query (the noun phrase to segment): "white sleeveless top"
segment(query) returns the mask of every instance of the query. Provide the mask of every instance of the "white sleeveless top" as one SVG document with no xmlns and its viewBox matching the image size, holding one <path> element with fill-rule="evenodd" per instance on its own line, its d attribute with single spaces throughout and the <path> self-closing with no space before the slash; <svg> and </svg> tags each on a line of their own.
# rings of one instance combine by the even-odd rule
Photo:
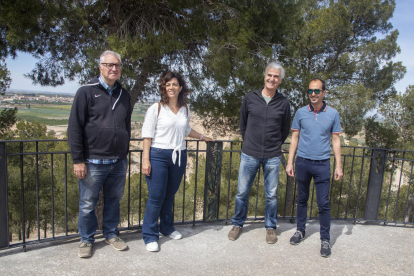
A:
<svg viewBox="0 0 414 276">
<path fill-rule="evenodd" d="M 151 147 L 166 149 L 173 149 L 172 160 L 175 165 L 176 155 L 178 150 L 179 156 L 179 164 L 180 166 L 181 154 L 181 150 L 186 149 L 185 142 L 185 137 L 187 137 L 191 131 L 191 128 L 189 124 L 190 116 L 190 111 L 188 108 L 188 115 L 186 106 L 181 107 L 178 113 L 174 114 L 167 105 L 163 106 L 162 103 L 159 115 L 158 114 L 158 103 L 154 103 L 147 110 L 142 128 L 141 138 L 152 138 Z"/>
</svg>

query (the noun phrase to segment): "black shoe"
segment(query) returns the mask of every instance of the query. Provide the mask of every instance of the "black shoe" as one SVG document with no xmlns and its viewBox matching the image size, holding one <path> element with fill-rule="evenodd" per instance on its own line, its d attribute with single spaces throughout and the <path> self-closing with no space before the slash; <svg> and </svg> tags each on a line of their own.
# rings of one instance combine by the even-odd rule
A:
<svg viewBox="0 0 414 276">
<path fill-rule="evenodd" d="M 297 245 L 304 239 L 305 235 L 305 231 L 303 231 L 297 230 L 291 238 L 290 240 L 290 244 L 295 245 Z"/>
<path fill-rule="evenodd" d="M 331 253 L 331 246 L 329 241 L 327 240 L 322 240 L 321 243 L 321 251 L 320 249 L 321 256 L 326 258 L 330 257 Z"/>
</svg>

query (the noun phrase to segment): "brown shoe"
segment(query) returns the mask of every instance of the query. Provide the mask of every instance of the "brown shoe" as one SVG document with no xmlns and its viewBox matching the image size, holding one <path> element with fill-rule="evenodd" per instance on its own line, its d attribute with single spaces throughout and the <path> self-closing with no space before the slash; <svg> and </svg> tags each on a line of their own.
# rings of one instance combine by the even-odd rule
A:
<svg viewBox="0 0 414 276">
<path fill-rule="evenodd" d="M 233 241 L 237 240 L 242 232 L 242 228 L 234 226 L 233 226 L 231 230 L 228 234 L 228 238 Z"/>
<path fill-rule="evenodd" d="M 267 229 L 266 232 L 266 242 L 269 244 L 275 244 L 277 241 L 277 236 L 274 229 Z"/>
<path fill-rule="evenodd" d="M 105 242 L 108 244 L 112 245 L 114 248 L 115 249 L 119 251 L 126 250 L 128 247 L 126 243 L 120 238 L 118 236 L 113 238 L 109 239 L 105 239 Z"/>
<path fill-rule="evenodd" d="M 81 242 L 78 249 L 78 256 L 81 258 L 87 258 L 91 257 L 92 248 L 92 244 L 91 243 L 87 243 Z"/>
</svg>

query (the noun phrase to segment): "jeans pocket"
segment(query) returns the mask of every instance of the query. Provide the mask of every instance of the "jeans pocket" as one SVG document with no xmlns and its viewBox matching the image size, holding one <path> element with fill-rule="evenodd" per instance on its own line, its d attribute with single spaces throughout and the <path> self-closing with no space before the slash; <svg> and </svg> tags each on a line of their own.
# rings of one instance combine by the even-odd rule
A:
<svg viewBox="0 0 414 276">
<path fill-rule="evenodd" d="M 160 148 L 156 148 L 152 147 L 150 149 L 150 153 L 154 154 L 158 154 L 162 152 L 164 150 Z"/>
<path fill-rule="evenodd" d="M 296 159 L 296 165 L 297 165 L 301 164 L 304 160 L 304 158 L 297 156 Z"/>
</svg>

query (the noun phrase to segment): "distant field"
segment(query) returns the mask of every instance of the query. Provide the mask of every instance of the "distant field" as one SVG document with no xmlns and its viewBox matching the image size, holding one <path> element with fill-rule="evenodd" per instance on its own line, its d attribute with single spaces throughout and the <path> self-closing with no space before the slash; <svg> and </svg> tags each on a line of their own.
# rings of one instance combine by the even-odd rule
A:
<svg viewBox="0 0 414 276">
<path fill-rule="evenodd" d="M 18 120 L 25 120 L 31 122 L 37 121 L 43 124 L 51 126 L 62 125 L 67 125 L 70 112 L 72 105 L 70 104 L 58 104 L 60 105 L 52 104 L 38 104 L 40 105 L 32 104 L 30 105 L 30 109 L 24 107 L 24 104 L 20 106 L 16 106 L 19 108 L 17 115 Z M 148 105 L 139 105 L 137 104 L 134 109 L 132 116 L 132 122 L 143 122 L 144 118 L 145 112 L 148 108 Z"/>
</svg>

